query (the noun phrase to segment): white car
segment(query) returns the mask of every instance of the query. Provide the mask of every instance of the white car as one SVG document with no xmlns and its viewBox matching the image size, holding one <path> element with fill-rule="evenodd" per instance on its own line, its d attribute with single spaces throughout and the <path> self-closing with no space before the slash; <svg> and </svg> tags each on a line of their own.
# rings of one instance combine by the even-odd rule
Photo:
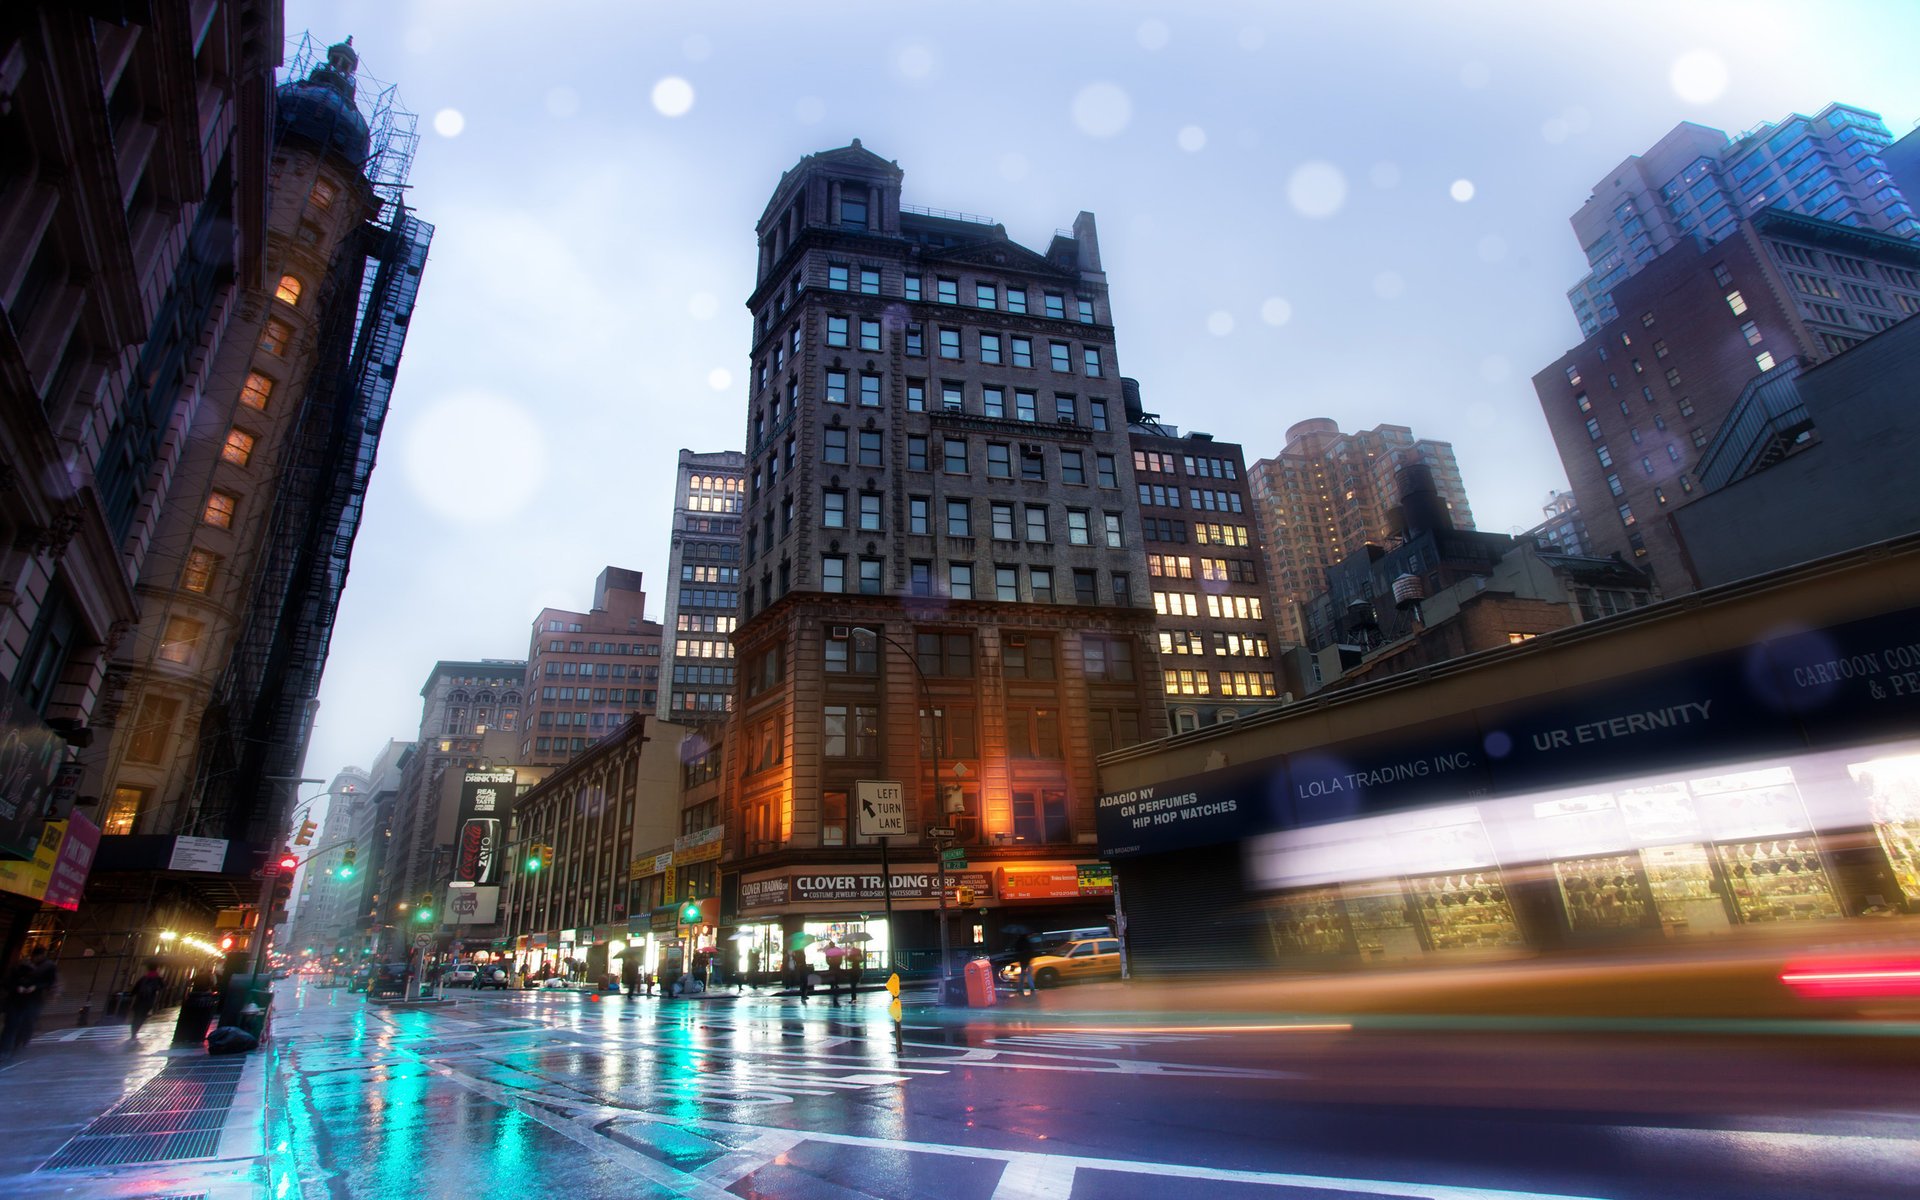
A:
<svg viewBox="0 0 1920 1200">
<path fill-rule="evenodd" d="M 445 986 L 471 986 L 476 978 L 476 971 L 471 963 L 462 963 L 451 966 L 441 974 L 440 983 Z"/>
</svg>

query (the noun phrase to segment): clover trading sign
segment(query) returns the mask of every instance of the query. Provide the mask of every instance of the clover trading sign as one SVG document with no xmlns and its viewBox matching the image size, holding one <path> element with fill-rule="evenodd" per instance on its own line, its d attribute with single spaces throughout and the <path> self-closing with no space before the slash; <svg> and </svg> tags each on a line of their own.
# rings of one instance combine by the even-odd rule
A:
<svg viewBox="0 0 1920 1200">
<path fill-rule="evenodd" d="M 855 783 L 855 795 L 858 833 L 864 837 L 883 837 L 906 836 L 906 810 L 902 783 L 894 781 L 862 780 Z"/>
</svg>

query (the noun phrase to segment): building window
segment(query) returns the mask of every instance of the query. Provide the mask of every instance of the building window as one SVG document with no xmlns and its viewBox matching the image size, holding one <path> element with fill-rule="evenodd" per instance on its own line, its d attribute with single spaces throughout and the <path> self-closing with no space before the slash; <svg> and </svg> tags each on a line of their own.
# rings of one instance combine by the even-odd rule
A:
<svg viewBox="0 0 1920 1200">
<path fill-rule="evenodd" d="M 832 555 L 822 557 L 821 583 L 823 592 L 840 593 L 845 592 L 845 557 Z"/>
<path fill-rule="evenodd" d="M 1045 460 L 1042 448 L 1034 445 L 1023 445 L 1021 454 L 1022 478 L 1026 480 L 1045 480 Z"/>
<path fill-rule="evenodd" d="M 238 499 L 234 494 L 215 489 L 211 492 L 203 514 L 203 523 L 223 529 L 231 529 L 236 514 Z"/>
<path fill-rule="evenodd" d="M 269 318 L 264 324 L 258 348 L 270 354 L 284 356 L 290 347 L 293 332 L 291 326 L 285 322 L 276 318 Z"/>
<path fill-rule="evenodd" d="M 1012 366 L 1019 368 L 1031 368 L 1033 364 L 1032 357 L 1032 344 L 1031 339 L 1017 336 L 1011 338 Z"/>
<path fill-rule="evenodd" d="M 876 430 L 862 430 L 859 435 L 859 446 L 858 455 L 859 465 L 873 467 L 882 466 L 882 433 Z"/>
<path fill-rule="evenodd" d="M 880 321 L 862 319 L 859 324 L 860 348 L 864 351 L 880 351 L 882 347 Z"/>
<path fill-rule="evenodd" d="M 1602 445 L 1596 449 L 1596 454 L 1599 464 L 1604 468 L 1613 466 L 1613 462 L 1608 447 Z"/>
<path fill-rule="evenodd" d="M 1050 604 L 1054 602 L 1052 570 L 1047 568 L 1029 567 L 1029 585 L 1033 603 Z"/>
<path fill-rule="evenodd" d="M 840 203 L 840 223 L 845 229 L 864 230 L 868 228 L 868 201 L 865 193 L 843 191 Z"/>
<path fill-rule="evenodd" d="M 946 304 L 958 304 L 959 285 L 957 280 L 948 278 L 938 278 L 937 283 L 937 291 L 936 298 L 939 303 Z"/>
<path fill-rule="evenodd" d="M 1736 290 L 1728 292 L 1725 298 L 1727 303 L 1734 315 L 1742 315 L 1746 312 L 1748 307 L 1740 291 Z"/>
<path fill-rule="evenodd" d="M 876 270 L 862 269 L 859 274 L 860 291 L 864 294 L 875 295 L 881 294 L 881 282 L 880 273 Z"/>
<path fill-rule="evenodd" d="M 1123 606 L 1131 605 L 1130 574 L 1123 572 L 1113 572 L 1111 576 L 1112 590 L 1115 604 Z"/>
<path fill-rule="evenodd" d="M 987 447 L 987 471 L 990 478 L 1010 479 L 1012 475 L 1011 464 L 1011 449 L 1009 445 L 1000 443 L 989 443 Z"/>
<path fill-rule="evenodd" d="M 1010 541 L 1015 540 L 1014 517 L 1014 506 L 1009 503 L 992 503 L 991 508 L 991 535 L 994 540 Z"/>
<path fill-rule="evenodd" d="M 909 533 L 917 535 L 929 535 L 930 501 L 928 497 L 915 496 L 909 499 Z"/>
<path fill-rule="evenodd" d="M 1097 575 L 1095 571 L 1087 569 L 1074 569 L 1072 573 L 1075 603 L 1084 606 L 1093 606 L 1098 604 Z"/>
<path fill-rule="evenodd" d="M 240 398 L 241 403 L 256 410 L 266 411 L 274 384 L 272 380 L 258 372 L 248 372 Z"/>
<path fill-rule="evenodd" d="M 874 758 L 878 743 L 878 707 L 862 705 L 827 705 L 824 709 L 822 755 L 829 758 Z"/>
<path fill-rule="evenodd" d="M 1050 366 L 1053 371 L 1061 373 L 1071 372 L 1070 355 L 1071 346 L 1067 343 L 1060 342 L 1050 342 Z"/>
<path fill-rule="evenodd" d="M 1009 312 L 1023 314 L 1027 312 L 1027 297 L 1025 289 L 1009 287 L 1006 292 L 1007 308 Z"/>
<path fill-rule="evenodd" d="M 310 192 L 310 201 L 315 208 L 323 212 L 330 210 L 337 196 L 337 190 L 334 185 L 323 179 L 315 182 Z"/>
<path fill-rule="evenodd" d="M 881 379 L 878 375 L 862 374 L 859 380 L 859 402 L 862 407 L 881 407 Z"/>
<path fill-rule="evenodd" d="M 825 398 L 827 403 L 847 404 L 848 375 L 845 371 L 829 370 L 826 374 Z"/>
<path fill-rule="evenodd" d="M 1005 398 L 1005 392 L 1003 388 L 995 386 L 989 386 L 982 389 L 983 409 L 986 416 L 1004 419 L 1006 415 Z"/>
<path fill-rule="evenodd" d="M 964 475 L 968 473 L 967 443 L 964 439 L 946 438 L 943 442 L 943 464 L 945 472 Z"/>
<path fill-rule="evenodd" d="M 915 323 L 907 325 L 905 332 L 905 352 L 908 356 L 921 357 L 925 356 L 923 328 L 920 324 Z"/>
<path fill-rule="evenodd" d="M 1617 473 L 1609 473 L 1604 477 L 1612 495 L 1619 496 L 1624 496 L 1624 486 Z"/>
<path fill-rule="evenodd" d="M 1081 451 L 1061 450 L 1060 455 L 1063 483 L 1085 486 L 1084 458 Z"/>
<path fill-rule="evenodd" d="M 186 590 L 203 594 L 209 591 L 219 559 L 210 551 L 197 547 L 190 550 L 182 573 L 182 587 Z"/>
<path fill-rule="evenodd" d="M 875 558 L 861 558 L 859 562 L 859 590 L 861 594 L 874 595 L 881 594 L 882 588 L 883 560 Z"/>
<path fill-rule="evenodd" d="M 939 355 L 942 359 L 957 360 L 961 359 L 960 330 L 948 328 L 942 328 L 938 331 Z"/>
<path fill-rule="evenodd" d="M 1629 504 L 1623 503 L 1617 506 L 1617 511 L 1623 526 L 1631 527 L 1637 522 Z"/>
<path fill-rule="evenodd" d="M 910 562 L 909 581 L 910 594 L 917 596 L 932 596 L 931 574 L 932 563 L 922 560 Z"/>
<path fill-rule="evenodd" d="M 1048 529 L 1047 508 L 1043 505 L 1027 505 L 1025 510 L 1026 541 L 1045 543 L 1048 539 Z"/>
<path fill-rule="evenodd" d="M 256 441 L 255 436 L 238 428 L 230 428 L 221 452 L 221 460 L 238 467 L 248 466 Z"/>
<path fill-rule="evenodd" d="M 1029 422 L 1037 422 L 1037 394 L 1031 391 L 1021 390 L 1016 390 L 1015 397 L 1015 415 L 1018 420 Z"/>
<path fill-rule="evenodd" d="M 291 306 L 297 306 L 303 289 L 301 281 L 294 275 L 288 274 L 281 277 L 275 293 L 277 299 Z"/>
<path fill-rule="evenodd" d="M 997 290 L 995 285 L 990 283 L 976 283 L 976 307 L 990 310 L 997 308 Z"/>
<path fill-rule="evenodd" d="M 1091 544 L 1091 531 L 1089 514 L 1086 510 L 1068 509 L 1068 522 L 1069 544 L 1083 546 Z"/>
<path fill-rule="evenodd" d="M 116 786 L 101 826 L 101 833 L 110 836 L 132 835 L 136 827 L 138 815 L 148 794 L 146 789 Z"/>
<path fill-rule="evenodd" d="M 1749 345 L 1757 345 L 1764 339 L 1755 321 L 1746 321 L 1741 324 L 1740 329 L 1742 335 Z"/>
<path fill-rule="evenodd" d="M 129 761 L 152 764 L 161 762 L 175 721 L 181 708 L 179 700 L 149 692 L 142 699 L 125 755 Z"/>
<path fill-rule="evenodd" d="M 916 275 L 908 275 L 903 277 L 903 294 L 905 299 L 912 301 L 919 301 L 923 298 L 922 293 L 922 278 Z"/>
<path fill-rule="evenodd" d="M 1115 460 L 1111 454 L 1096 454 L 1096 475 L 1099 486 L 1106 488 L 1117 488 L 1117 476 Z"/>
<path fill-rule="evenodd" d="M 1089 401 L 1091 426 L 1095 431 L 1106 431 L 1108 427 L 1107 401 L 1100 399 L 1094 399 Z"/>
<path fill-rule="evenodd" d="M 954 537 L 972 537 L 970 501 L 963 499 L 949 499 L 946 503 L 946 517 L 947 535 Z"/>
<path fill-rule="evenodd" d="M 1761 351 L 1755 358 L 1755 363 L 1759 370 L 1763 372 L 1773 370 L 1776 365 L 1774 357 L 1770 351 Z"/>
<path fill-rule="evenodd" d="M 915 639 L 915 657 L 922 673 L 930 677 L 935 676 L 969 678 L 974 675 L 972 638 L 970 634 L 955 632 L 917 632 Z"/>
<path fill-rule="evenodd" d="M 926 405 L 926 383 L 922 380 L 909 380 L 906 386 L 906 411 L 911 412 L 924 412 Z"/>
<path fill-rule="evenodd" d="M 942 406 L 943 411 L 952 412 L 964 412 L 964 392 L 962 384 L 948 382 L 942 384 L 941 392 Z"/>
<path fill-rule="evenodd" d="M 1044 295 L 1045 315 L 1050 318 L 1059 319 L 1065 319 L 1065 312 L 1064 295 L 1049 292 Z"/>
<path fill-rule="evenodd" d="M 1713 271 L 1717 286 L 1726 287 L 1731 283 L 1731 274 L 1723 261 L 1714 265 Z"/>
<path fill-rule="evenodd" d="M 995 578 L 995 599 L 1002 602 L 1015 602 L 1019 601 L 1017 568 L 1010 566 L 996 566 L 994 570 Z"/>
<path fill-rule="evenodd" d="M 1670 387 L 1676 389 L 1681 386 L 1682 378 L 1679 368 L 1668 368 L 1665 374 L 1666 380 Z"/>
<path fill-rule="evenodd" d="M 849 267 L 843 265 L 830 265 L 828 286 L 831 290 L 842 291 L 849 291 L 850 281 Z"/>
<path fill-rule="evenodd" d="M 930 471 L 928 439 L 925 435 L 909 435 L 907 439 L 909 470 Z"/>
<path fill-rule="evenodd" d="M 1109 548 L 1117 548 L 1123 546 L 1123 530 L 1121 514 L 1113 512 L 1105 512 L 1103 516 L 1105 543 Z"/>
<path fill-rule="evenodd" d="M 952 599 L 973 599 L 972 567 L 970 563 L 956 562 L 949 565 L 949 593 Z"/>
<path fill-rule="evenodd" d="M 158 657 L 163 661 L 183 665 L 191 662 L 196 647 L 204 631 L 204 624 L 178 615 L 168 619 L 159 644 Z"/>
<path fill-rule="evenodd" d="M 1591 439 L 1597 441 L 1601 439 L 1603 435 L 1601 426 L 1597 419 L 1593 417 L 1589 417 L 1585 423 Z"/>
<path fill-rule="evenodd" d="M 832 490 L 823 493 L 822 514 L 822 523 L 825 528 L 834 529 L 844 529 L 846 525 L 846 493 Z"/>
<path fill-rule="evenodd" d="M 982 333 L 979 337 L 979 348 L 981 363 L 989 365 L 1000 365 L 1002 361 L 1001 338 L 999 334 Z"/>
</svg>

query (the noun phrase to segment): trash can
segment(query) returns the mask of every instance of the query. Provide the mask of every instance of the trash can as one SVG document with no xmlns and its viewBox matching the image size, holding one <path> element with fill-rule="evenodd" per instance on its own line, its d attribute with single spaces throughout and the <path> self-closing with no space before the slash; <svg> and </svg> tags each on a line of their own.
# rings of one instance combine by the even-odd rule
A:
<svg viewBox="0 0 1920 1200">
<path fill-rule="evenodd" d="M 965 988 L 967 1003 L 974 1007 L 991 1007 L 996 1000 L 993 978 L 993 970 L 991 962 L 983 957 L 968 962 L 965 968 Z"/>
<path fill-rule="evenodd" d="M 941 1002 L 946 1005 L 955 1006 L 965 1006 L 968 1002 L 967 982 L 963 968 L 962 975 L 948 977 L 942 981 L 942 993 Z"/>
<path fill-rule="evenodd" d="M 219 1001 L 216 992 L 190 992 L 182 1001 L 176 1023 L 172 1044 L 176 1047 L 198 1046 L 204 1043 L 219 1007 Z"/>
</svg>

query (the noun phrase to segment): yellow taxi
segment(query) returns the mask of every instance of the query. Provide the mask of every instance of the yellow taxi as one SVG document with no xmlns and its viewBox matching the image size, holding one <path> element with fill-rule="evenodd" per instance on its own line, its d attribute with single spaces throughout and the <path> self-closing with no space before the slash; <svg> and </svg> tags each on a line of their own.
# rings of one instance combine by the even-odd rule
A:
<svg viewBox="0 0 1920 1200">
<path fill-rule="evenodd" d="M 1120 945 L 1117 939 L 1110 937 L 1074 940 L 1055 947 L 1049 953 L 1038 955 L 1032 960 L 1032 977 L 1036 987 L 1050 987 L 1072 980 L 1106 977 L 1117 978 L 1120 974 Z"/>
</svg>

